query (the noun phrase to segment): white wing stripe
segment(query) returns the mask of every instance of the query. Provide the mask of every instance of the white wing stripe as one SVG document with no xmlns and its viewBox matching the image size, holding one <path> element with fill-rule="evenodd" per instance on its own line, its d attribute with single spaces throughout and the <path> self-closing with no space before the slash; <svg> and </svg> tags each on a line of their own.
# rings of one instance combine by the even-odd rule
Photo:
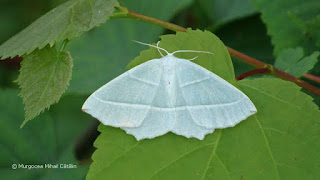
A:
<svg viewBox="0 0 320 180">
<path fill-rule="evenodd" d="M 187 106 L 169 107 L 157 107 L 149 105 L 139 104 L 132 104 L 117 102 L 105 100 L 103 100 L 97 97 L 93 96 L 96 99 L 100 101 L 111 105 L 129 107 L 142 109 L 140 108 L 148 108 L 161 111 L 176 111 L 189 109 L 193 109 L 210 108 L 226 106 L 230 106 L 238 104 L 243 98 L 240 99 L 236 101 L 229 103 L 219 104 L 205 105 Z"/>
<path fill-rule="evenodd" d="M 180 85 L 180 88 L 190 85 L 197 83 L 199 83 L 203 81 L 208 80 L 211 78 L 209 77 L 205 77 L 205 78 L 192 81 L 188 82 L 184 84 Z"/>
<path fill-rule="evenodd" d="M 130 74 L 130 77 L 141 82 L 155 86 L 158 86 L 158 84 L 154 83 L 155 82 L 145 80 L 134 76 L 135 75 Z"/>
</svg>

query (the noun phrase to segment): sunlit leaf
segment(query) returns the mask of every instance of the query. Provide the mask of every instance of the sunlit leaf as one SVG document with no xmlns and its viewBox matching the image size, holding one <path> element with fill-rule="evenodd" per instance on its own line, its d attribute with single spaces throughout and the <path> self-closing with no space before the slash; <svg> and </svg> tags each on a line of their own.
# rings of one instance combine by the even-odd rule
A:
<svg viewBox="0 0 320 180">
<path fill-rule="evenodd" d="M 320 136 L 320 112 L 310 97 L 301 92 L 299 87 L 291 83 L 276 79 L 256 79 L 254 80 L 244 80 L 239 83 L 240 89 L 249 96 L 258 109 L 258 113 L 234 127 L 216 131 L 212 134 L 206 136 L 205 140 L 188 139 L 174 134 L 169 134 L 150 140 L 137 141 L 131 136 L 119 129 L 100 125 L 99 129 L 102 133 L 95 142 L 97 149 L 93 156 L 94 161 L 86 178 L 91 179 L 103 179 L 107 178 L 130 179 L 252 179 L 316 179 L 320 174 L 318 170 L 320 159 L 320 144 L 316 141 Z"/>
</svg>

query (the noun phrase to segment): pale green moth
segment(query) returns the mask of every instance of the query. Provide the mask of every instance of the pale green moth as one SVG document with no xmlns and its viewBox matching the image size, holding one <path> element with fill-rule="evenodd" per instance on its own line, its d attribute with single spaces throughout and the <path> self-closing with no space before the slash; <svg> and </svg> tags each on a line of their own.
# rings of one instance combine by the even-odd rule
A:
<svg viewBox="0 0 320 180">
<path fill-rule="evenodd" d="M 186 50 L 181 50 L 169 53 L 164 49 L 157 46 L 138 42 L 147 45 L 157 48 L 163 57 L 159 59 L 153 59 L 137 66 L 122 74 L 97 90 L 87 99 L 82 108 L 86 112 L 90 114 L 104 124 L 109 126 L 118 127 L 133 135 L 137 140 L 154 138 L 170 132 L 190 138 L 204 139 L 205 135 L 211 133 L 216 129 L 232 127 L 249 116 L 257 112 L 256 108 L 249 98 L 239 90 L 215 74 L 200 66 L 188 60 L 175 57 L 174 54 L 180 52 L 190 52 L 211 53 L 209 52 Z M 159 50 L 162 50 L 168 54 L 164 57 Z"/>
</svg>

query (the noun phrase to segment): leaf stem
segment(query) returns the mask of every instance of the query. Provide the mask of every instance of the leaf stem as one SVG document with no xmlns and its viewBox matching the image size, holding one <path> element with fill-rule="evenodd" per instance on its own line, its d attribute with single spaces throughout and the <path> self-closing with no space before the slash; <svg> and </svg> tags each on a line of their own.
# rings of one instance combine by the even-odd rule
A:
<svg viewBox="0 0 320 180">
<path fill-rule="evenodd" d="M 69 41 L 68 39 L 65 39 L 62 43 L 61 47 L 60 45 L 59 53 L 60 53 L 64 50 L 66 46 Z"/>
<path fill-rule="evenodd" d="M 261 69 L 265 68 L 270 70 L 270 73 L 285 80 L 290 81 L 305 89 L 311 93 L 316 94 L 314 95 L 320 96 L 320 89 L 316 87 L 285 72 L 280 70 L 269 64 L 267 64 L 259 60 L 244 54 L 231 48 L 226 46 L 227 50 L 229 51 L 230 55 L 236 57 L 241 60 L 253 66 Z M 117 8 L 121 11 L 120 14 L 116 14 L 113 18 L 130 18 L 139 20 L 158 25 L 167 29 L 178 32 L 178 31 L 185 32 L 188 30 L 185 28 L 169 22 L 164 21 L 151 17 L 146 16 L 135 12 L 131 11 L 125 7 L 121 6 Z"/>
<path fill-rule="evenodd" d="M 128 9 L 126 7 L 120 6 L 118 7 L 117 7 L 120 12 L 116 12 L 111 16 L 109 17 L 112 18 L 121 18 L 129 16 L 128 15 Z"/>
</svg>

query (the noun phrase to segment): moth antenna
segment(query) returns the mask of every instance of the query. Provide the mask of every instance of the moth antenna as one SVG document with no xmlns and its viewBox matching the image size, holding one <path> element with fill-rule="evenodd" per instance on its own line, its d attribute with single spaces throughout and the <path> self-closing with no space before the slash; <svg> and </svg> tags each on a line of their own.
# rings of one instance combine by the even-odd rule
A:
<svg viewBox="0 0 320 180">
<path fill-rule="evenodd" d="M 198 56 L 195 57 L 190 59 L 185 59 L 187 60 L 192 61 L 198 58 Z"/>
<path fill-rule="evenodd" d="M 157 44 L 157 49 L 161 56 L 163 57 L 164 56 L 159 49 L 159 45 L 160 41 L 158 41 Z"/>
<path fill-rule="evenodd" d="M 192 50 L 176 50 L 178 51 L 174 51 L 172 54 L 172 55 L 176 53 L 187 52 L 203 53 L 209 54 L 213 54 L 214 56 L 214 53 L 206 51 L 202 51 Z"/>
<path fill-rule="evenodd" d="M 144 45 L 156 48 L 159 50 L 159 49 L 165 51 L 169 56 L 170 53 L 163 48 L 155 46 L 151 44 L 144 43 L 139 41 L 133 40 L 134 42 Z"/>
</svg>

